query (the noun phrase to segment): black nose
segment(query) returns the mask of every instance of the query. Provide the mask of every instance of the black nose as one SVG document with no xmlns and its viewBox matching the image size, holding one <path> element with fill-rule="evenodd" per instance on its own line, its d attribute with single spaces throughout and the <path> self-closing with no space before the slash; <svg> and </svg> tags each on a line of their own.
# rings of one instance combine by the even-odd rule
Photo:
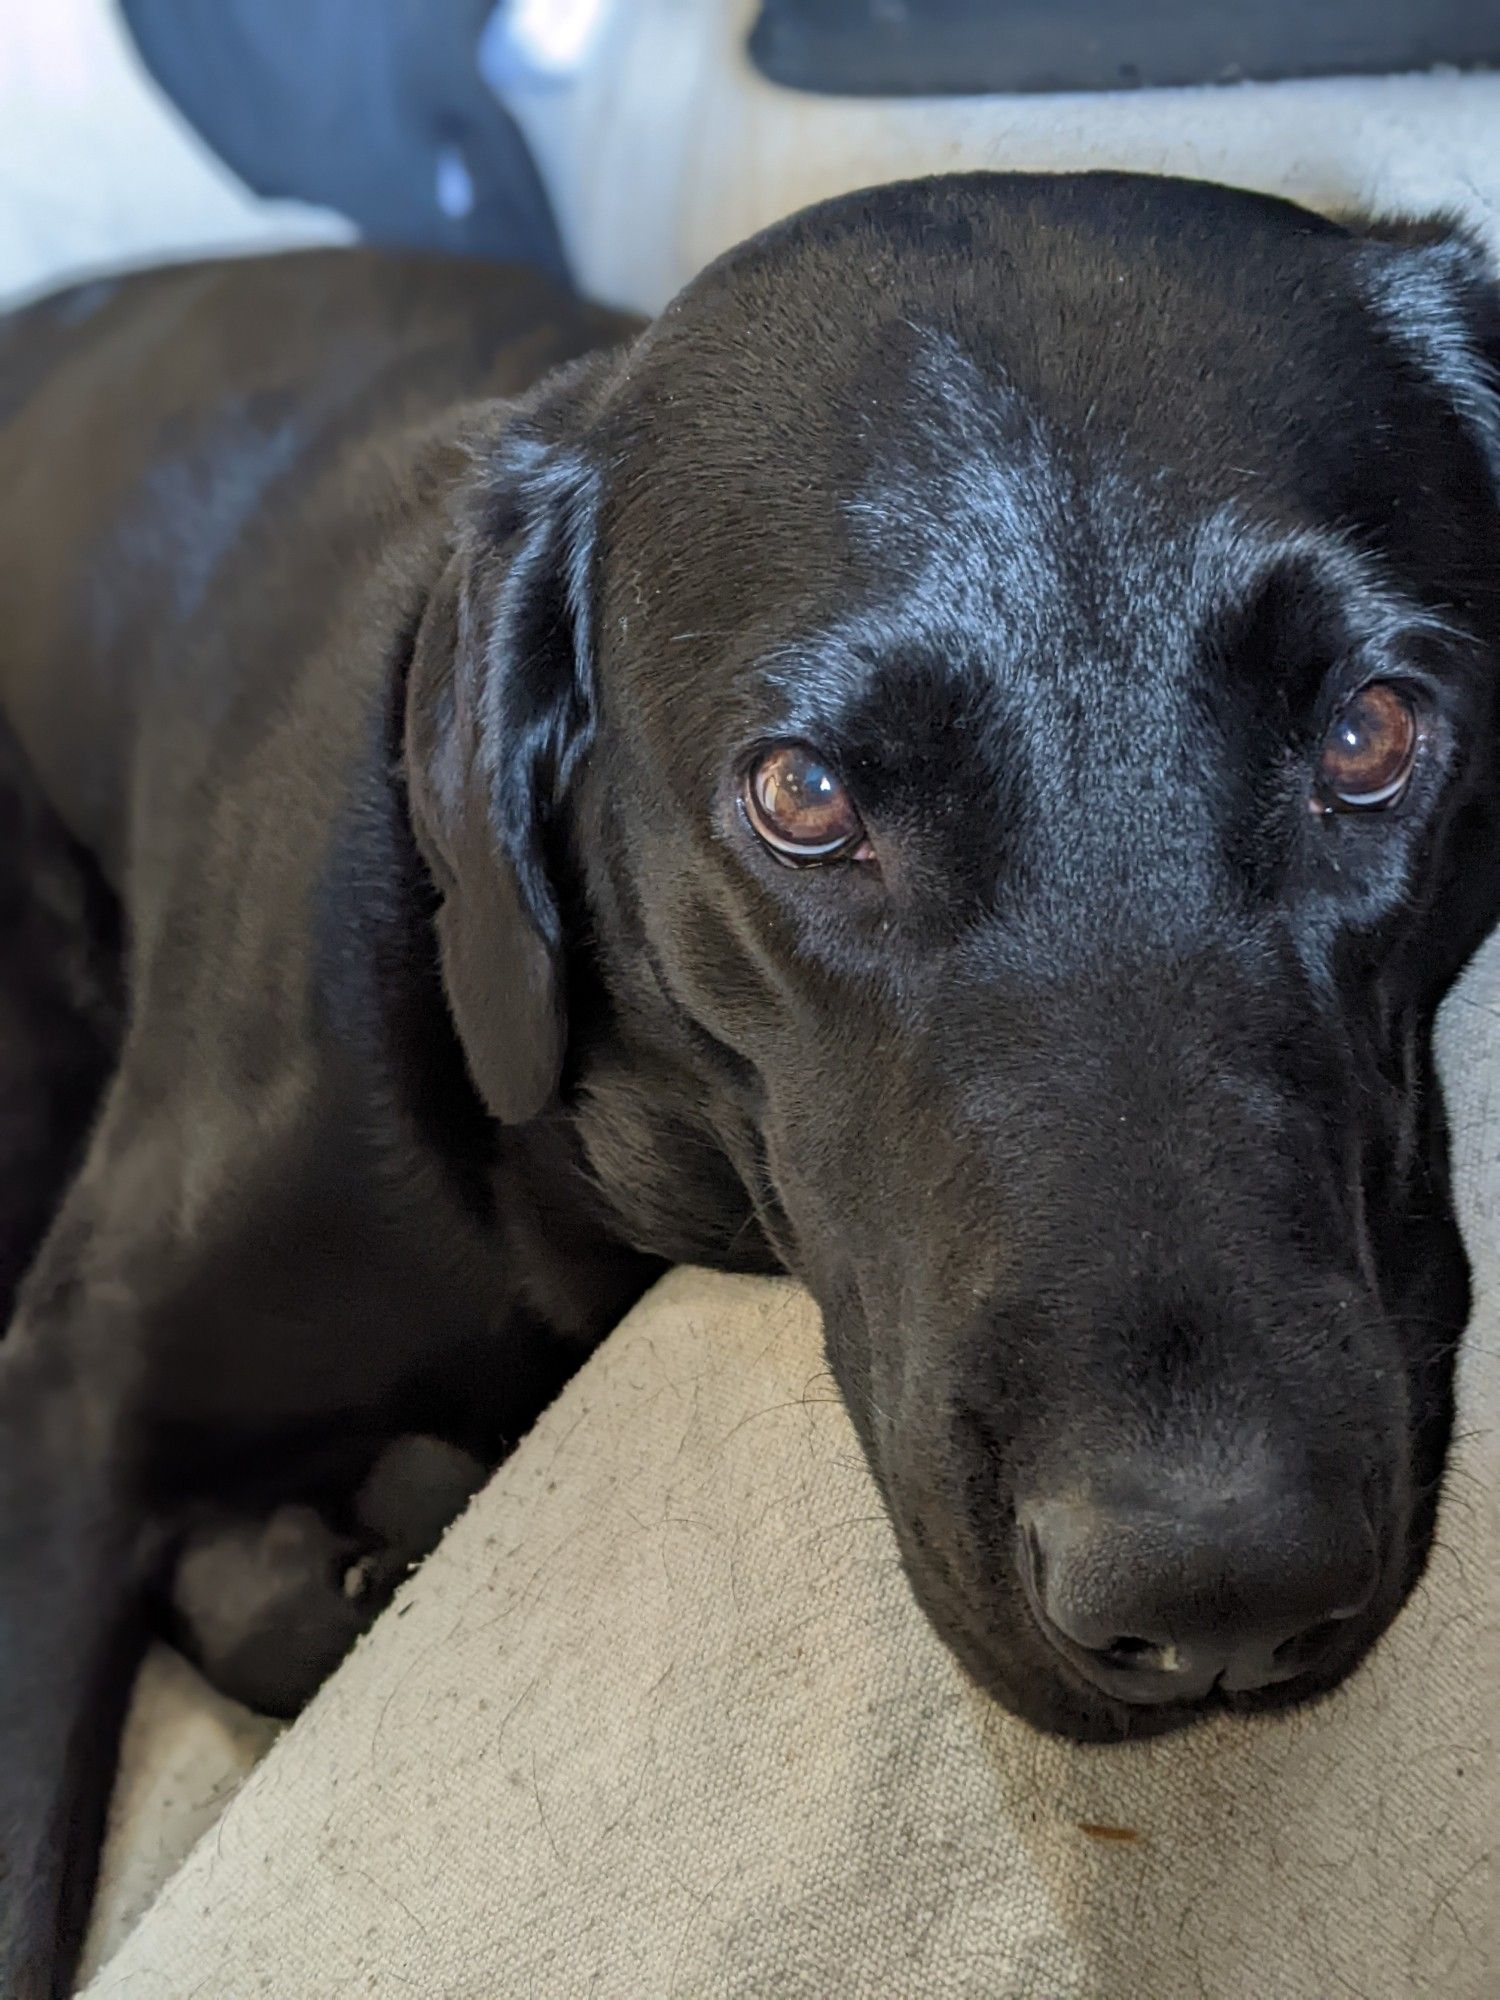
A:
<svg viewBox="0 0 1500 2000">
<path fill-rule="evenodd" d="M 1199 1701 L 1216 1687 L 1243 1692 L 1307 1674 L 1341 1641 L 1341 1628 L 1368 1605 L 1379 1582 L 1375 1535 L 1363 1506 L 1353 1496 L 1347 1504 L 1297 1500 L 1268 1482 L 1264 1490 L 1223 1494 L 1176 1488 L 1150 1500 L 1052 1499 L 1026 1504 L 1018 1512 L 1029 1595 L 1048 1637 L 1071 1662 L 1114 1698 L 1143 1704 Z"/>
</svg>

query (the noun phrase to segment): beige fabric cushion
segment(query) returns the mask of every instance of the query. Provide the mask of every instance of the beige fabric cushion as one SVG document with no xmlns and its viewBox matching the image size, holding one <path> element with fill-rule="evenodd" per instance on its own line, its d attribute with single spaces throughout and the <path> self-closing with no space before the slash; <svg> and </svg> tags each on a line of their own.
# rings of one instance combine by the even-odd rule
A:
<svg viewBox="0 0 1500 2000">
<path fill-rule="evenodd" d="M 1446 1014 L 1446 1063 L 1479 1304 L 1464 1358 L 1461 1428 L 1430 1577 L 1371 1662 L 1334 1700 L 1287 1720 L 1219 1723 L 1180 1739 L 1128 1748 L 1076 1748 L 1031 1734 L 972 1691 L 914 1606 L 854 1436 L 824 1371 L 815 1312 L 794 1286 L 675 1273 L 628 1319 L 554 1406 L 300 1723 L 283 1737 L 93 1986 L 95 2000 L 406 1995 L 432 2000 L 919 1996 L 924 2000 L 1335 2000 L 1479 2000 L 1496 1992 L 1497 1658 L 1497 1206 L 1500 1202 L 1500 947 L 1493 942 Z"/>
<path fill-rule="evenodd" d="M 139 1675 L 122 1746 L 110 1815 L 110 1827 L 81 1970 L 84 1977 L 108 1959 L 198 1840 L 213 1825 L 239 1785 L 273 1743 L 283 1726 L 219 1695 L 178 1653 L 158 1644 Z"/>
</svg>

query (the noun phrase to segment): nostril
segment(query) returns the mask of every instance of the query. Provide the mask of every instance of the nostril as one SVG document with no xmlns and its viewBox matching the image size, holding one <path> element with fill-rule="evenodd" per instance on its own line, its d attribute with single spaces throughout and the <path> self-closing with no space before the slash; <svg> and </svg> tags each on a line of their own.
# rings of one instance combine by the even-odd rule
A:
<svg viewBox="0 0 1500 2000">
<path fill-rule="evenodd" d="M 1107 1646 L 1096 1650 L 1093 1655 L 1101 1664 L 1116 1671 L 1146 1677 L 1181 1676 L 1195 1672 L 1201 1667 L 1201 1661 L 1173 1641 L 1159 1642 L 1127 1635 L 1115 1640 Z"/>
<path fill-rule="evenodd" d="M 1100 1651 L 1111 1664 L 1127 1667 L 1155 1664 L 1153 1657 L 1162 1650 L 1148 1640 L 1132 1636 L 1117 1638 Z"/>
<path fill-rule="evenodd" d="M 1041 1543 L 1035 1526 L 1029 1522 L 1022 1525 L 1022 1536 L 1030 1579 L 1038 1592 L 1042 1589 L 1045 1577 L 1045 1559 Z"/>
</svg>

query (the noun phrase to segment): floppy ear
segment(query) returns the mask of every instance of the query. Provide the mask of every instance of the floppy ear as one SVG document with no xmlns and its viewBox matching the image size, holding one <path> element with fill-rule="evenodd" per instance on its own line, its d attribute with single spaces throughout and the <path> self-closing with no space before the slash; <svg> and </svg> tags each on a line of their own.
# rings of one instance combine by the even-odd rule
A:
<svg viewBox="0 0 1500 2000">
<path fill-rule="evenodd" d="M 1391 331 L 1450 398 L 1479 441 L 1500 494 L 1500 265 L 1476 232 L 1450 216 L 1422 218 L 1382 218 L 1364 222 L 1361 232 L 1370 244 L 1370 292 Z"/>
<path fill-rule="evenodd" d="M 557 1088 L 565 1046 L 561 915 L 548 870 L 548 837 L 593 727 L 589 601 L 597 494 L 593 471 L 576 447 L 548 442 L 528 420 L 516 417 L 495 443 L 475 447 L 475 468 L 448 563 L 420 619 L 406 698 L 405 759 L 414 830 L 441 899 L 436 924 L 446 995 L 473 1081 L 493 1116 L 505 1123 L 522 1123 L 540 1114 Z"/>
</svg>

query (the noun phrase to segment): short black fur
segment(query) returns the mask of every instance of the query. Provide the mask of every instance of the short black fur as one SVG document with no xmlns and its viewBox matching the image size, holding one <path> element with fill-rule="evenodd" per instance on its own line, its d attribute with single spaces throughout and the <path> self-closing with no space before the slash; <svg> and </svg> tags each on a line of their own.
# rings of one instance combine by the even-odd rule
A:
<svg viewBox="0 0 1500 2000">
<path fill-rule="evenodd" d="M 19 2000 L 63 1993 L 84 1916 L 114 1726 L 140 1639 L 181 1564 L 175 1626 L 225 1684 L 291 1708 L 328 1662 L 259 1650 L 203 1592 L 204 1550 L 262 1579 L 295 1543 L 315 1565 L 370 1560 L 396 1439 L 425 1431 L 492 1463 L 657 1271 L 682 1258 L 805 1280 L 919 1599 L 979 1683 L 1038 1726 L 1099 1740 L 1318 1695 L 1355 1668 L 1419 1577 L 1433 1535 L 1468 1288 L 1431 1047 L 1434 1009 L 1500 906 L 1494 685 L 1500 660 L 1500 307 L 1479 251 L 1447 226 L 1342 224 L 1208 185 L 1109 176 L 947 178 L 848 197 L 781 224 L 718 262 L 645 330 L 480 265 L 325 252 L 141 275 L 44 302 L 0 327 L 0 811 L 5 814 L 0 1283 L 18 1291 L 0 1363 L 0 1991 Z M 1146 1466 L 1192 1482 L 1261 1479 L 1337 1583 L 1363 1561 L 1359 1602 L 1276 1684 L 1143 1707 L 1046 1627 L 1045 1519 Z M 877 863 L 789 870 L 760 847 L 742 805 L 746 762 L 784 738 L 810 742 L 842 773 L 872 834 Z M 1423 714 L 1422 752 L 1399 810 L 1367 818 L 1310 811 L 1318 740 L 1339 704 L 1370 678 L 1400 681 Z M 338 1573 L 285 1573 L 286 1603 L 348 1607 Z"/>
</svg>

